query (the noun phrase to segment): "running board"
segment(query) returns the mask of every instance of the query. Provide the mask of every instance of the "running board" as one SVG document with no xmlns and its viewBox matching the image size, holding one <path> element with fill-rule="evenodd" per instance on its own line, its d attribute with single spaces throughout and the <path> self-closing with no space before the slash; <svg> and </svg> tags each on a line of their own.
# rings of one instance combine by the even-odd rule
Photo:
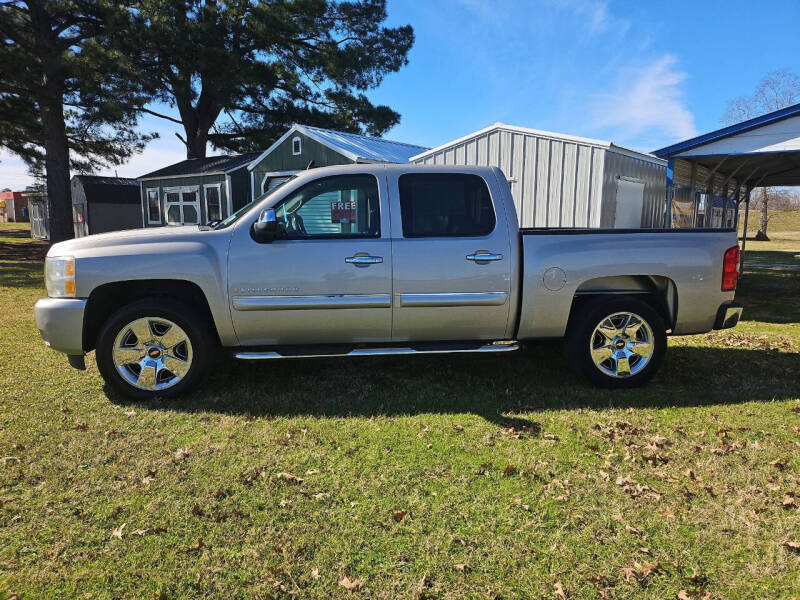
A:
<svg viewBox="0 0 800 600">
<path fill-rule="evenodd" d="M 406 355 L 437 354 L 472 353 L 489 353 L 514 351 L 520 349 L 517 342 L 503 342 L 471 347 L 465 347 L 418 349 L 408 347 L 360 348 L 345 352 L 309 354 L 283 354 L 273 351 L 243 351 L 234 353 L 235 358 L 245 360 L 264 360 L 294 358 L 348 357 L 361 356 Z"/>
</svg>

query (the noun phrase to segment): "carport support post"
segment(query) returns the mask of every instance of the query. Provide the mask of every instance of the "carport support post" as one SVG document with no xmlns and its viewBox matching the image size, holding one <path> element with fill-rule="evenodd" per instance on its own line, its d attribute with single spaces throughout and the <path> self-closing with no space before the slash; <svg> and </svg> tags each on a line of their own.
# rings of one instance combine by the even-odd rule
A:
<svg viewBox="0 0 800 600">
<path fill-rule="evenodd" d="M 666 201 L 664 219 L 664 228 L 671 228 L 671 206 L 674 189 L 673 190 L 674 182 L 674 158 L 670 157 L 667 162 L 666 177 Z"/>
<path fill-rule="evenodd" d="M 745 191 L 746 195 L 745 200 L 746 205 L 742 244 L 740 262 L 739 270 L 740 276 L 743 274 L 746 242 L 749 212 L 750 206 L 750 197 L 752 189 L 752 186 L 748 185 Z"/>
</svg>

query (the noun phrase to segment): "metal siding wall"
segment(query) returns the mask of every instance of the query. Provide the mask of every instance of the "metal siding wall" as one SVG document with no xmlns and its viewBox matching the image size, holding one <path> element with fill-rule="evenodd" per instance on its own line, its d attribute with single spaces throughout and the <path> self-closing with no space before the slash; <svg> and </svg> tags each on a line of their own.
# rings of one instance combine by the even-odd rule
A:
<svg viewBox="0 0 800 600">
<path fill-rule="evenodd" d="M 537 145 L 536 137 L 524 135 L 524 154 L 522 178 L 523 182 L 520 198 L 514 201 L 523 207 L 518 213 L 518 217 L 522 226 L 532 226 L 535 221 L 535 204 Z"/>
<path fill-rule="evenodd" d="M 523 196 L 525 155 L 525 137 L 520 134 L 516 133 L 511 136 L 509 143 L 511 150 L 511 156 L 510 160 L 511 166 L 511 175 L 506 174 L 512 179 L 511 187 L 511 191 L 515 206 L 518 215 L 522 215 L 524 205 L 522 201 Z"/>
<path fill-rule="evenodd" d="M 646 180 L 645 199 L 647 223 L 653 222 L 656 217 L 663 219 L 665 187 L 665 168 L 647 161 L 608 151 L 604 148 L 565 139 L 559 139 L 522 132 L 497 128 L 454 144 L 415 162 L 419 164 L 431 164 L 499 166 L 510 181 L 510 187 L 521 226 L 526 227 L 594 227 L 607 226 L 608 213 L 612 222 L 615 213 L 616 177 L 622 175 Z M 604 208 L 610 197 L 612 208 Z"/>
<path fill-rule="evenodd" d="M 550 146 L 551 155 L 548 191 L 548 209 L 547 226 L 561 226 L 561 204 L 562 190 L 563 168 L 563 142 L 551 141 Z"/>
<path fill-rule="evenodd" d="M 576 166 L 577 146 L 574 144 L 564 144 L 564 150 L 563 167 L 562 171 L 563 179 L 562 191 L 561 220 L 562 226 L 567 227 L 573 227 L 575 220 L 575 216 L 574 211 L 575 207 L 576 187 Z"/>
<path fill-rule="evenodd" d="M 535 226 L 547 226 L 547 205 L 548 195 L 550 152 L 550 140 L 542 138 L 537 138 L 536 143 L 537 150 L 534 188 L 532 196 L 534 203 L 534 220 Z"/>
<path fill-rule="evenodd" d="M 584 227 L 588 226 L 589 210 L 590 180 L 591 176 L 591 157 L 592 147 L 578 144 L 577 149 L 576 176 L 576 194 L 574 208 L 574 215 L 573 226 L 578 227 Z"/>
</svg>

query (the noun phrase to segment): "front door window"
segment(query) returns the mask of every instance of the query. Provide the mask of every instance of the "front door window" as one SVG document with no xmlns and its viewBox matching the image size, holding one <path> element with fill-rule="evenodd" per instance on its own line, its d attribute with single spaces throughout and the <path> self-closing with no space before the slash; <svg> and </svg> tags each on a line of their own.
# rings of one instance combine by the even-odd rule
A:
<svg viewBox="0 0 800 600">
<path fill-rule="evenodd" d="M 328 177 L 316 180 L 298 189 L 276 207 L 276 216 L 285 228 L 287 239 L 299 239 L 328 237 L 377 237 L 380 231 L 378 186 L 376 178 L 371 175 L 348 175 Z"/>
</svg>

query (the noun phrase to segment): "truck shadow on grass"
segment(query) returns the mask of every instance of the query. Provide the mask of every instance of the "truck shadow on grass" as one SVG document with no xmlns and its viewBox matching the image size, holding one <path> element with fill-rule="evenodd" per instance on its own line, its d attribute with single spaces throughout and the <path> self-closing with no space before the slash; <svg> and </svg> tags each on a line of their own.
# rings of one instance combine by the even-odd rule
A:
<svg viewBox="0 0 800 600">
<path fill-rule="evenodd" d="M 559 343 L 536 343 L 525 350 L 503 356 L 376 357 L 284 360 L 259 363 L 232 361 L 221 365 L 195 392 L 181 399 L 134 403 L 105 389 L 112 402 L 157 410 L 200 411 L 273 418 L 305 416 L 315 417 L 398 416 L 426 413 L 472 413 L 498 424 L 523 426 L 529 421 L 512 415 L 539 411 L 588 408 L 631 407 L 654 408 L 736 403 L 798 397 L 800 393 L 800 354 L 765 350 L 728 349 L 715 347 L 671 347 L 658 376 L 642 389 L 610 391 L 593 388 L 566 366 Z"/>
</svg>

